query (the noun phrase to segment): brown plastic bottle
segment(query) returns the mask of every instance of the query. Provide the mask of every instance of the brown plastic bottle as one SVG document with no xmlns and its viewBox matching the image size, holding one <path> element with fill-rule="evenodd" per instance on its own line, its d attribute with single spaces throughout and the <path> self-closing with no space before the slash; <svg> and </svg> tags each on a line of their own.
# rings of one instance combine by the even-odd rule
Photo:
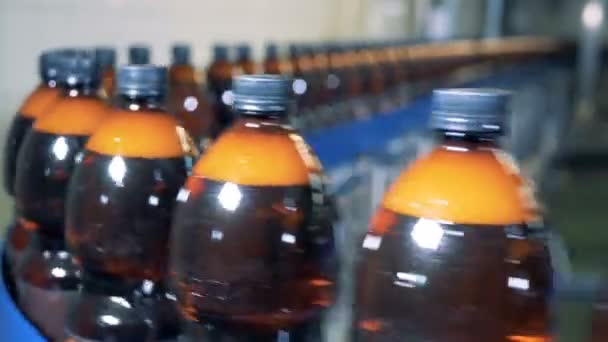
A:
<svg viewBox="0 0 608 342">
<path fill-rule="evenodd" d="M 191 58 L 190 47 L 187 45 L 179 44 L 172 47 L 172 64 L 169 70 L 169 82 L 168 111 L 176 115 L 180 123 L 194 140 L 196 144 L 200 148 L 207 146 L 212 135 L 217 129 L 217 123 L 209 102 L 199 82 L 199 78 L 197 72 L 191 63 Z"/>
<path fill-rule="evenodd" d="M 379 112 L 383 112 L 389 110 L 392 106 L 385 96 L 386 84 L 385 73 L 383 72 L 382 65 L 383 61 L 379 59 L 382 55 L 377 53 L 377 51 L 372 43 L 360 43 L 357 52 L 359 59 L 360 67 L 363 77 L 364 84 L 363 87 L 363 91 L 366 96 L 366 100 L 374 113 Z"/>
<path fill-rule="evenodd" d="M 236 50 L 237 56 L 235 65 L 237 70 L 235 70 L 235 75 L 240 74 L 256 74 L 256 66 L 255 62 L 251 59 L 251 47 L 247 44 L 243 43 L 238 45 Z"/>
<path fill-rule="evenodd" d="M 547 245 L 547 232 L 532 222 L 536 211 L 535 203 L 525 196 L 522 187 L 525 183 L 511 159 L 498 147 L 497 140 L 502 133 L 508 95 L 498 90 L 470 89 L 448 89 L 434 92 L 431 125 L 439 137 L 439 144 L 433 151 L 417 160 L 403 172 L 387 192 L 362 242 L 356 280 L 355 320 L 353 328 L 355 341 L 394 341 L 398 340 L 431 341 L 551 341 L 550 302 L 553 290 L 553 272 Z"/>
<path fill-rule="evenodd" d="M 234 78 L 234 108 L 241 118 L 220 136 L 196 164 L 191 175 L 178 195 L 172 233 L 170 275 L 182 316 L 199 330 L 190 333 L 195 340 L 227 341 L 315 341 L 319 339 L 321 316 L 333 302 L 336 277 L 336 257 L 330 211 L 320 164 L 300 135 L 284 122 L 290 103 L 291 79 L 274 75 L 253 75 Z"/>
<path fill-rule="evenodd" d="M 281 67 L 281 63 L 278 54 L 278 48 L 276 44 L 272 43 L 266 45 L 265 59 L 263 64 L 264 74 L 276 74 L 278 75 L 282 73 Z"/>
<path fill-rule="evenodd" d="M 370 82 L 369 71 L 365 66 L 364 60 L 361 57 L 360 51 L 361 47 L 359 43 L 351 43 L 344 48 L 345 62 L 348 67 L 348 79 L 345 85 L 345 90 L 350 103 L 350 112 L 347 116 L 353 119 L 363 119 L 367 118 L 373 113 L 374 109 L 371 103 L 369 103 L 369 86 Z"/>
<path fill-rule="evenodd" d="M 95 58 L 98 65 L 100 69 L 102 97 L 106 98 L 110 103 L 114 95 L 115 79 L 116 49 L 108 47 L 99 47 L 95 49 Z"/>
<path fill-rule="evenodd" d="M 103 101 L 98 97 L 99 75 L 93 54 L 87 51 L 73 50 L 61 54 L 58 80 L 63 93 L 54 105 L 41 117 L 37 119 L 24 141 L 18 157 L 15 190 L 17 217 L 21 225 L 34 232 L 31 241 L 26 249 L 24 258 L 17 271 L 17 285 L 18 301 L 22 310 L 44 335 L 54 340 L 63 338 L 66 303 L 75 293 L 80 282 L 78 269 L 64 243 L 64 215 L 66 191 L 74 166 L 87 139 L 107 116 L 107 109 Z"/>
<path fill-rule="evenodd" d="M 402 86 L 405 81 L 405 70 L 399 62 L 399 57 L 396 48 L 395 48 L 387 43 L 380 43 L 375 51 L 376 59 L 382 72 L 386 91 L 384 92 L 387 99 L 384 103 L 384 108 L 379 109 L 387 111 L 405 103 L 407 94 L 405 92 Z"/>
<path fill-rule="evenodd" d="M 148 65 L 129 65 L 119 68 L 117 103 L 110 116 L 89 139 L 80 162 L 75 169 L 68 193 L 66 217 L 66 240 L 82 270 L 83 286 L 69 312 L 66 329 L 74 341 L 116 341 L 175 340 L 179 332 L 179 323 L 173 302 L 165 289 L 167 267 L 169 231 L 176 194 L 185 181 L 187 173 L 184 152 L 177 129 L 178 120 L 163 109 L 167 90 L 167 70 L 163 67 Z"/>
<path fill-rule="evenodd" d="M 207 70 L 207 86 L 213 97 L 212 103 L 218 124 L 217 130 L 213 133 L 216 136 L 233 121 L 233 115 L 230 107 L 231 101 L 231 96 L 229 91 L 231 87 L 232 78 L 234 71 L 234 65 L 230 62 L 228 54 L 228 47 L 219 44 L 214 47 L 214 58 Z"/>
<path fill-rule="evenodd" d="M 18 154 L 25 137 L 30 130 L 35 120 L 43 115 L 59 98 L 60 92 L 57 86 L 58 66 L 58 55 L 61 51 L 46 51 L 39 57 L 39 70 L 41 78 L 41 82 L 37 87 L 26 99 L 13 119 L 8 132 L 4 153 L 4 184 L 6 192 L 14 197 L 14 189 Z M 14 275 L 29 240 L 29 232 L 16 221 L 10 224 L 5 245 L 8 274 Z"/>
</svg>

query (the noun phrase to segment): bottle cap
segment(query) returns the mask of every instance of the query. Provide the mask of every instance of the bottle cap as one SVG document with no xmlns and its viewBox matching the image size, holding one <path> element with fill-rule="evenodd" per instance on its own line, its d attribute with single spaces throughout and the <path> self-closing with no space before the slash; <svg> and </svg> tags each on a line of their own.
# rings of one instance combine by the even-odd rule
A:
<svg viewBox="0 0 608 342">
<path fill-rule="evenodd" d="M 504 129 L 505 120 L 508 109 L 508 105 L 510 97 L 510 92 L 504 90 L 487 88 L 453 88 L 433 90 L 431 121 L 430 125 L 432 129 L 468 133 L 501 133 Z"/>
<path fill-rule="evenodd" d="M 185 44 L 175 44 L 172 48 L 172 63 L 175 65 L 189 65 L 191 62 L 191 49 L 189 45 Z"/>
<path fill-rule="evenodd" d="M 278 55 L 278 48 L 276 44 L 272 43 L 268 43 L 266 46 L 265 53 L 267 59 L 274 58 L 276 58 Z"/>
<path fill-rule="evenodd" d="M 63 49 L 58 51 L 58 75 L 57 79 L 59 84 L 68 87 L 82 86 L 97 87 L 100 79 L 99 70 L 93 52 L 88 50 L 80 49 Z"/>
<path fill-rule="evenodd" d="M 116 49 L 109 47 L 99 47 L 95 49 L 95 58 L 99 67 L 103 70 L 110 67 L 114 66 L 116 62 Z"/>
<path fill-rule="evenodd" d="M 222 44 L 218 44 L 214 45 L 213 50 L 214 60 L 227 60 L 229 59 L 227 46 L 226 46 Z"/>
<path fill-rule="evenodd" d="M 129 47 L 129 64 L 133 65 L 136 64 L 150 64 L 150 48 L 146 46 L 142 45 L 133 45 Z"/>
<path fill-rule="evenodd" d="M 258 112 L 284 112 L 288 110 L 292 103 L 292 79 L 281 75 L 244 75 L 233 78 L 233 105 L 234 109 L 238 110 Z"/>
<path fill-rule="evenodd" d="M 39 58 L 39 71 L 41 79 L 46 83 L 53 81 L 58 82 L 60 64 L 59 57 L 60 52 L 56 50 L 50 50 L 42 53 Z"/>
<path fill-rule="evenodd" d="M 289 51 L 289 54 L 291 58 L 295 58 L 299 56 L 302 52 L 300 45 L 294 43 L 290 43 L 288 47 Z"/>
<path fill-rule="evenodd" d="M 249 45 L 245 44 L 241 44 L 237 46 L 237 60 L 241 61 L 242 60 L 246 60 L 250 59 L 251 55 L 251 49 Z"/>
<path fill-rule="evenodd" d="M 134 96 L 163 96 L 167 93 L 168 82 L 167 69 L 164 67 L 153 65 L 127 65 L 120 67 L 117 80 L 117 87 L 119 95 Z"/>
</svg>

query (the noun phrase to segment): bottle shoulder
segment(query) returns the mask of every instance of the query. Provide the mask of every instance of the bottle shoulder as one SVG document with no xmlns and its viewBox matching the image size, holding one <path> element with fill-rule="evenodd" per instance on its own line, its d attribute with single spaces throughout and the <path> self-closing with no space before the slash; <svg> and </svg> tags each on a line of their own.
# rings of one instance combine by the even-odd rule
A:
<svg viewBox="0 0 608 342">
<path fill-rule="evenodd" d="M 181 145 L 177 130 L 178 123 L 175 117 L 164 112 L 141 111 L 141 112 L 134 111 L 114 110 L 91 137 L 86 147 L 89 150 L 106 155 L 117 155 L 127 157 L 152 158 L 169 158 L 180 157 L 184 155 L 184 151 Z"/>
<path fill-rule="evenodd" d="M 51 107 L 46 114 L 42 116 L 34 123 L 34 130 L 53 134 L 72 135 L 82 135 L 86 136 L 91 135 L 108 115 L 108 108 L 104 102 L 97 97 L 69 97 L 65 96 L 58 99 Z"/>
<path fill-rule="evenodd" d="M 302 185 L 309 184 L 311 174 L 320 172 L 320 165 L 316 157 L 300 135 L 290 128 L 277 124 L 267 124 L 253 120 L 240 120 L 217 139 L 195 165 L 193 171 L 194 175 L 218 181 L 232 182 L 243 185 L 268 186 Z"/>
<path fill-rule="evenodd" d="M 19 110 L 19 114 L 24 117 L 32 119 L 36 119 L 44 114 L 48 109 L 59 97 L 60 93 L 59 89 L 40 85 L 28 96 L 21 106 Z"/>
<path fill-rule="evenodd" d="M 526 222 L 530 216 L 530 210 L 523 195 L 524 182 L 517 168 L 507 164 L 502 156 L 505 152 L 494 149 L 471 149 L 456 147 L 441 146 L 416 161 L 400 174 L 383 199 L 383 206 L 398 213 L 457 223 L 498 225 Z"/>
</svg>

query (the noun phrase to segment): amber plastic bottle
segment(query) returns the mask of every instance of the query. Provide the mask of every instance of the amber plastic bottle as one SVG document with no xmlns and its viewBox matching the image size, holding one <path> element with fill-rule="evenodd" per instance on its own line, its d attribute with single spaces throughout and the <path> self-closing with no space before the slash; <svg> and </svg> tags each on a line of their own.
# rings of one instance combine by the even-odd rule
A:
<svg viewBox="0 0 608 342">
<path fill-rule="evenodd" d="M 135 65 L 139 65 L 150 64 L 150 47 L 143 45 L 131 45 L 128 50 L 128 56 L 129 64 Z"/>
<path fill-rule="evenodd" d="M 514 162 L 497 144 L 503 130 L 509 93 L 497 90 L 477 89 L 448 89 L 434 91 L 431 126 L 438 136 L 439 144 L 432 152 L 416 161 L 403 172 L 387 192 L 363 239 L 357 277 L 354 331 L 354 341 L 550 341 L 551 329 L 549 307 L 553 286 L 553 274 L 546 239 L 546 231 L 537 224 L 536 207 Z"/>
<path fill-rule="evenodd" d="M 76 50 L 61 54 L 58 80 L 63 94 L 44 115 L 37 119 L 24 141 L 18 157 L 15 190 L 16 209 L 19 223 L 33 232 L 31 241 L 26 249 L 24 258 L 17 271 L 17 285 L 18 299 L 21 309 L 41 330 L 45 335 L 54 340 L 62 338 L 66 303 L 76 292 L 79 281 L 79 272 L 65 246 L 64 237 L 64 218 L 66 190 L 76 161 L 87 139 L 107 116 L 107 109 L 104 103 L 98 96 L 99 76 L 92 52 Z"/>
<path fill-rule="evenodd" d="M 114 95 L 115 79 L 116 49 L 108 47 L 100 47 L 95 49 L 95 58 L 100 69 L 101 81 L 102 96 L 111 101 Z"/>
<path fill-rule="evenodd" d="M 30 130 L 35 120 L 46 112 L 59 97 L 60 92 L 57 86 L 58 68 L 58 58 L 59 50 L 55 51 L 48 51 L 42 54 L 39 59 L 39 69 L 41 82 L 37 87 L 26 99 L 13 119 L 8 132 L 4 153 L 4 184 L 6 192 L 10 195 L 14 195 L 14 188 L 17 164 L 17 156 L 26 135 Z M 10 275 L 15 271 L 29 240 L 29 232 L 17 221 L 10 224 L 7 236 L 6 251 L 6 260 Z"/>
<path fill-rule="evenodd" d="M 251 47 L 247 44 L 244 43 L 237 46 L 237 53 L 236 66 L 238 69 L 238 74 L 254 74 L 256 71 L 256 67 L 255 63 L 252 59 L 251 54 Z"/>
<path fill-rule="evenodd" d="M 431 125 L 438 135 L 439 143 L 433 151 L 417 160 L 403 172 L 387 192 L 362 242 L 358 264 L 354 330 L 354 341 L 550 341 L 551 328 L 549 306 L 553 290 L 553 272 L 547 247 L 546 232 L 534 222 L 535 203 L 526 196 L 523 179 L 511 160 L 497 144 L 503 130 L 508 94 L 498 90 L 470 89 L 448 89 L 434 91 Z"/>
<path fill-rule="evenodd" d="M 235 77 L 234 86 L 234 108 L 241 118 L 220 136 L 196 164 L 191 175 L 178 195 L 172 234 L 170 275 L 182 316 L 199 329 L 190 337 L 205 341 L 316 341 L 319 337 L 319 322 L 324 311 L 333 303 L 336 278 L 336 256 L 329 204 L 325 191 L 320 164 L 300 135 L 286 124 L 286 116 L 290 106 L 291 79 L 270 74 Z"/>
<path fill-rule="evenodd" d="M 357 53 L 359 61 L 359 69 L 362 75 L 363 83 L 363 92 L 366 98 L 365 100 L 368 104 L 373 113 L 383 112 L 391 108 L 391 104 L 387 102 L 386 93 L 385 95 L 386 85 L 385 74 L 382 68 L 382 63 L 373 44 L 369 43 L 362 43 L 357 46 Z"/>
<path fill-rule="evenodd" d="M 191 50 L 189 45 L 179 44 L 172 47 L 172 62 L 169 72 L 169 84 L 168 111 L 176 115 L 179 122 L 183 126 L 199 147 L 203 147 L 207 145 L 212 135 L 217 129 L 217 123 L 209 102 L 199 82 L 199 78 L 196 71 L 191 62 Z"/>
<path fill-rule="evenodd" d="M 163 109 L 167 91 L 167 70 L 163 67 L 148 65 L 130 65 L 119 68 L 117 104 L 111 115 L 89 139 L 80 162 L 76 167 L 71 182 L 67 198 L 66 240 L 82 270 L 83 286 L 69 313 L 66 328 L 71 338 L 86 341 L 128 341 L 165 340 L 177 338 L 179 325 L 173 301 L 168 300 L 164 283 L 167 271 L 168 241 L 175 198 L 187 175 L 184 153 L 177 130 L 178 120 Z"/>
<path fill-rule="evenodd" d="M 265 55 L 265 59 L 263 64 L 264 74 L 281 74 L 281 65 L 278 53 L 278 49 L 277 45 L 273 43 L 270 43 L 266 45 Z"/>
<path fill-rule="evenodd" d="M 218 134 L 225 128 L 233 122 L 233 115 L 231 109 L 231 96 L 229 91 L 231 87 L 234 65 L 230 62 L 227 47 L 223 45 L 215 45 L 213 50 L 214 54 L 213 61 L 207 69 L 207 85 L 213 97 L 213 107 L 219 126 L 216 132 L 214 132 L 214 136 Z"/>
<path fill-rule="evenodd" d="M 296 96 L 298 111 L 292 117 L 293 125 L 299 129 L 306 129 L 314 124 L 314 117 L 313 112 L 318 101 L 318 91 L 320 82 L 315 68 L 315 64 L 308 46 L 300 44 L 290 44 L 289 51 L 292 67 L 294 80 L 293 87 Z"/>
</svg>

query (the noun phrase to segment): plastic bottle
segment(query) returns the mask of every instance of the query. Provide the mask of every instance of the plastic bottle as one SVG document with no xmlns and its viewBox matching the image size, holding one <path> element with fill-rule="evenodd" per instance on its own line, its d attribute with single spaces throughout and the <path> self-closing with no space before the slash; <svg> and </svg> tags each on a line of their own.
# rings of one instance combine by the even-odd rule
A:
<svg viewBox="0 0 608 342">
<path fill-rule="evenodd" d="M 100 69 L 101 79 L 101 88 L 103 92 L 102 96 L 106 98 L 111 102 L 114 95 L 115 79 L 116 51 L 114 48 L 108 47 L 99 47 L 95 49 L 95 58 Z"/>
<path fill-rule="evenodd" d="M 233 106 L 240 118 L 220 136 L 196 164 L 191 175 L 177 197 L 177 205 L 172 233 L 170 274 L 182 316 L 195 327 L 189 333 L 193 339 L 220 341 L 301 341 L 318 340 L 323 312 L 333 304 L 336 279 L 336 255 L 330 202 L 325 193 L 322 169 L 317 159 L 300 135 L 286 124 L 286 116 L 291 106 L 291 79 L 273 75 L 252 75 L 235 78 Z"/>
<path fill-rule="evenodd" d="M 11 123 L 7 136 L 4 153 L 4 183 L 5 189 L 9 195 L 14 196 L 14 189 L 17 165 L 17 157 L 22 144 L 25 137 L 30 130 L 35 120 L 43 115 L 61 95 L 58 86 L 59 66 L 58 57 L 59 51 L 45 51 L 39 58 L 39 69 L 41 81 L 34 91 L 24 101 Z M 7 265 L 11 276 L 15 272 L 29 241 L 29 232 L 16 221 L 10 224 L 7 235 L 5 248 Z"/>
<path fill-rule="evenodd" d="M 208 99 L 202 87 L 199 83 L 199 76 L 191 61 L 191 50 L 189 45 L 181 44 L 173 45 L 172 52 L 172 62 L 169 72 L 169 81 L 168 110 L 176 115 L 180 123 L 192 138 L 199 149 L 203 149 L 208 145 L 213 134 L 218 128 L 218 124 Z"/>
<path fill-rule="evenodd" d="M 166 111 L 164 104 L 167 93 L 167 70 L 163 67 L 148 65 L 128 65 L 120 68 L 118 78 L 118 99 L 111 115 L 90 138 L 80 162 L 75 169 L 68 194 L 66 238 L 70 248 L 82 269 L 83 286 L 69 312 L 66 329 L 72 339 L 78 341 L 119 341 L 175 340 L 179 332 L 179 323 L 173 302 L 165 286 L 167 271 L 168 241 L 175 198 L 187 175 L 183 148 L 177 130 L 178 120 Z"/>
<path fill-rule="evenodd" d="M 506 152 L 500 149 L 498 140 L 505 129 L 508 93 L 491 89 L 449 89 L 434 91 L 431 127 L 437 134 L 438 144 L 434 150 L 416 161 L 404 171 L 388 190 L 362 241 L 356 281 L 357 287 L 355 308 L 354 341 L 428 340 L 433 341 L 551 341 L 550 303 L 553 290 L 553 271 L 547 244 L 547 232 L 536 224 L 536 202 L 530 198 L 518 169 Z"/>
<path fill-rule="evenodd" d="M 74 263 L 64 241 L 65 199 L 68 184 L 80 153 L 88 138 L 108 115 L 107 107 L 98 95 L 100 77 L 92 51 L 70 50 L 61 54 L 58 81 L 62 91 L 61 97 L 42 117 L 38 118 L 25 138 L 18 157 L 15 190 L 17 216 L 20 225 L 33 232 L 31 241 L 26 249 L 24 258 L 17 271 L 17 290 L 20 307 L 32 322 L 38 326 L 44 335 L 54 340 L 63 338 L 66 304 L 76 293 L 80 280 L 78 267 Z"/>
</svg>

